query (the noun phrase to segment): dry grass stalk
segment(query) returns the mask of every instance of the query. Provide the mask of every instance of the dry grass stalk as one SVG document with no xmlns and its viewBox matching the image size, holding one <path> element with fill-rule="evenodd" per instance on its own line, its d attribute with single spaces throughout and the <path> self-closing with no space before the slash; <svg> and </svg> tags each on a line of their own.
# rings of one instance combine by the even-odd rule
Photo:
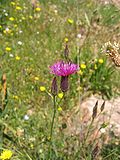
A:
<svg viewBox="0 0 120 160">
<path fill-rule="evenodd" d="M 98 102 L 98 99 L 93 109 L 92 119 L 93 118 L 94 119 L 97 115 Z"/>
<path fill-rule="evenodd" d="M 3 74 L 2 79 L 2 110 L 4 110 L 6 105 L 7 95 L 7 87 L 6 74 Z"/>
</svg>

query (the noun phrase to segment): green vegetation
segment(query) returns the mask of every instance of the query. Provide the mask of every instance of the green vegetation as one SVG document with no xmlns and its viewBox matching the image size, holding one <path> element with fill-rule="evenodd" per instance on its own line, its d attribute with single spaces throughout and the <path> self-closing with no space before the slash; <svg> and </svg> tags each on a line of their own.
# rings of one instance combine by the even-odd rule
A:
<svg viewBox="0 0 120 160">
<path fill-rule="evenodd" d="M 76 107 L 78 107 L 79 99 L 83 99 L 92 94 L 98 94 L 102 96 L 104 100 L 109 99 L 120 94 L 120 77 L 119 70 L 109 58 L 106 58 L 105 54 L 100 51 L 106 42 L 111 41 L 112 44 L 115 41 L 119 43 L 119 35 L 120 29 L 119 25 L 120 19 L 120 10 L 113 4 L 105 4 L 96 0 L 47 0 L 49 1 L 41 0 L 33 4 L 27 0 L 1 0 L 0 5 L 0 77 L 2 78 L 2 82 L 0 86 L 1 93 L 0 104 L 1 108 L 0 115 L 0 146 L 1 152 L 5 149 L 13 151 L 12 160 L 66 160 L 91 160 L 100 157 L 104 160 L 112 160 L 112 156 L 114 156 L 114 160 L 118 160 L 120 157 L 119 153 L 120 149 L 115 143 L 120 140 L 116 137 L 113 143 L 109 142 L 105 147 L 101 148 L 100 145 L 105 141 L 101 138 L 101 142 L 99 146 L 97 138 L 93 144 L 90 139 L 93 132 L 94 120 L 92 120 L 91 130 L 89 126 L 90 121 L 85 128 L 85 131 L 81 131 L 79 135 L 66 133 L 65 131 L 68 126 L 65 118 L 71 114 Z M 59 60 L 63 60 L 66 44 L 68 47 L 70 60 L 74 63 L 79 64 L 80 67 L 77 73 L 69 76 L 69 90 L 64 95 L 61 91 L 59 86 L 58 95 L 54 98 L 51 94 L 51 84 L 54 76 L 50 73 L 49 67 Z M 52 138 L 50 137 L 51 123 L 54 108 L 53 107 L 53 100 L 55 100 L 56 107 L 55 120 L 53 125 Z M 60 78 L 57 76 L 58 87 L 60 83 Z M 12 153 L 7 153 L 8 157 Z M 91 132 L 87 132 L 89 128 Z M 3 160 L 5 160 L 5 158 L 0 157 Z"/>
</svg>

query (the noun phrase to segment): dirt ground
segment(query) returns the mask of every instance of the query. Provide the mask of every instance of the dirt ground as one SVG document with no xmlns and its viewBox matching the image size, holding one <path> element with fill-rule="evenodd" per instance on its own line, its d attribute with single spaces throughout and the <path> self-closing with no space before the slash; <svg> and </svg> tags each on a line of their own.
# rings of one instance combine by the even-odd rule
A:
<svg viewBox="0 0 120 160">
<path fill-rule="evenodd" d="M 75 110 L 70 114 L 66 115 L 67 127 L 66 132 L 70 134 L 71 135 L 77 135 L 81 134 L 84 130 L 84 127 L 88 126 L 91 121 L 91 118 L 93 113 L 93 109 L 97 101 L 98 101 L 98 103 L 97 116 L 96 116 L 94 124 L 96 128 L 97 129 L 101 127 L 101 124 L 107 124 L 106 128 L 102 128 L 100 131 L 101 133 L 105 133 L 106 131 L 106 135 L 109 131 L 112 132 L 113 132 L 115 136 L 119 136 L 120 134 L 120 97 L 119 97 L 115 99 L 110 100 L 106 100 L 105 103 L 104 109 L 100 114 L 100 110 L 101 106 L 103 103 L 104 102 L 102 98 L 99 97 L 101 96 L 96 96 L 92 95 L 92 96 L 86 99 L 79 105 L 78 106 L 76 110 Z"/>
</svg>

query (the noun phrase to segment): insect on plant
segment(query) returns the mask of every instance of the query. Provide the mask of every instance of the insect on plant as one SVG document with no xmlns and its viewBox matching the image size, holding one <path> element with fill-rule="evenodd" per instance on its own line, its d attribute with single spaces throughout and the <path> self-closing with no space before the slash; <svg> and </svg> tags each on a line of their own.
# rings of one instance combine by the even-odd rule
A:
<svg viewBox="0 0 120 160">
<path fill-rule="evenodd" d="M 109 56 L 114 63 L 117 67 L 120 67 L 120 60 L 119 47 L 117 43 L 115 41 L 114 44 L 111 44 L 111 42 L 107 42 L 107 44 L 106 42 L 103 48 L 103 51 L 101 52 L 105 52 L 106 55 Z"/>
</svg>

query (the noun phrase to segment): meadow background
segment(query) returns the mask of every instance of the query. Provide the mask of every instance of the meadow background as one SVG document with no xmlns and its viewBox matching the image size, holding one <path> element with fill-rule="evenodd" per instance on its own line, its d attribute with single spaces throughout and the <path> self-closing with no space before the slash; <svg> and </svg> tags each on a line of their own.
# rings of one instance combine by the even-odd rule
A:
<svg viewBox="0 0 120 160">
<path fill-rule="evenodd" d="M 91 136 L 94 130 L 92 127 L 94 122 L 89 119 L 88 123 L 84 124 L 79 130 L 79 133 L 69 132 L 68 118 L 72 114 L 74 114 L 74 118 L 80 103 L 89 96 L 95 94 L 99 95 L 105 101 L 109 99 L 119 97 L 120 93 L 120 71 L 105 54 L 100 51 L 106 42 L 110 41 L 119 43 L 120 39 L 120 8 L 113 1 L 91 0 L 42 0 L 38 1 L 22 0 L 0 0 L 0 69 L 1 83 L 0 87 L 1 93 L 0 103 L 1 101 L 0 124 L 1 131 L 0 140 L 0 150 L 2 154 L 6 150 L 10 150 L 12 154 L 11 160 L 85 160 L 99 159 L 108 160 L 120 160 L 120 154 L 119 137 L 115 136 L 110 131 L 96 138 L 93 145 Z M 51 123 L 53 112 L 53 99 L 51 96 L 51 84 L 54 76 L 50 73 L 49 67 L 59 60 L 64 58 L 64 54 L 66 45 L 68 46 L 70 59 L 81 67 L 77 73 L 69 77 L 69 89 L 64 98 L 60 88 L 56 98 L 58 103 L 56 116 L 54 126 L 53 136 L 51 141 L 50 133 Z M 104 144 L 106 135 L 112 134 L 111 138 Z M 101 128 L 105 128 L 108 124 L 103 124 Z M 5 84 L 7 85 L 7 92 L 5 92 Z M 96 118 L 96 115 L 92 115 L 92 119 Z M 59 76 L 57 77 L 59 84 L 60 82 Z M 1 156 L 1 160 L 5 160 L 6 159 Z M 5 82 L 3 82 L 4 77 L 5 78 Z M 96 108 L 97 105 L 92 108 Z"/>
</svg>

